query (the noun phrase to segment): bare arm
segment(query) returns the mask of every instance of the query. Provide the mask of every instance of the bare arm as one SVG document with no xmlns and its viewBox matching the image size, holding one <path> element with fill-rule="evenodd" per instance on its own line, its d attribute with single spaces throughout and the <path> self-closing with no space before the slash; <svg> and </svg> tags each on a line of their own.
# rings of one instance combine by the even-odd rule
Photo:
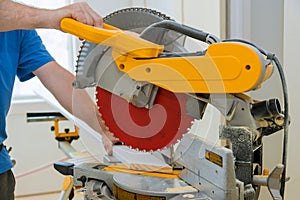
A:
<svg viewBox="0 0 300 200">
<path fill-rule="evenodd" d="M 0 0 L 0 32 L 21 29 L 49 28 L 60 30 L 60 21 L 64 18 L 72 18 L 80 22 L 97 27 L 101 27 L 103 22 L 101 17 L 92 9 L 89 6 L 86 2 L 75 3 L 58 9 L 52 10 L 43 9 L 35 8 L 28 6 L 9 0 Z"/>
<path fill-rule="evenodd" d="M 74 76 L 69 72 L 59 65 L 54 61 L 52 61 L 37 69 L 34 73 L 41 81 L 45 86 L 55 97 L 63 107 L 75 116 L 87 123 L 89 126 L 102 135 L 103 144 L 108 154 L 112 154 L 112 144 L 116 142 L 116 138 L 114 138 L 112 133 L 108 129 L 105 125 L 97 108 L 95 104 L 91 99 L 87 93 L 82 89 L 75 89 L 71 86 L 74 79 Z"/>
</svg>

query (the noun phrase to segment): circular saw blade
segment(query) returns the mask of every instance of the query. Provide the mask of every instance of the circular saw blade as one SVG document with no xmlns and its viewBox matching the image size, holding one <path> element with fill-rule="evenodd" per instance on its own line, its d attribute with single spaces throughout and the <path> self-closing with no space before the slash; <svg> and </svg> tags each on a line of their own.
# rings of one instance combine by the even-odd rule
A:
<svg viewBox="0 0 300 200">
<path fill-rule="evenodd" d="M 188 96 L 184 94 L 176 94 L 161 88 L 159 88 L 153 107 L 149 109 L 145 108 L 139 108 L 132 105 L 122 98 L 107 91 L 97 86 L 97 103 L 99 107 L 99 110 L 106 124 L 116 137 L 125 144 L 135 149 L 144 150 L 148 151 L 161 149 L 177 142 L 187 131 L 190 126 L 193 119 L 187 115 L 185 107 Z"/>
</svg>

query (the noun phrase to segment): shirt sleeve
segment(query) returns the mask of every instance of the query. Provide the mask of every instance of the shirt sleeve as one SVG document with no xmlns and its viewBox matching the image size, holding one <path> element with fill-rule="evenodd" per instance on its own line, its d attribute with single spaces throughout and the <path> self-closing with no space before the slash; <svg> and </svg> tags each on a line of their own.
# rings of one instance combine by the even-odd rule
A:
<svg viewBox="0 0 300 200">
<path fill-rule="evenodd" d="M 17 71 L 17 75 L 20 81 L 24 81 L 28 80 L 33 77 L 34 77 L 33 71 L 54 60 L 53 58 L 46 49 L 36 31 L 34 30 L 26 30 L 22 31 L 22 37 L 20 50 L 18 66 Z"/>
</svg>

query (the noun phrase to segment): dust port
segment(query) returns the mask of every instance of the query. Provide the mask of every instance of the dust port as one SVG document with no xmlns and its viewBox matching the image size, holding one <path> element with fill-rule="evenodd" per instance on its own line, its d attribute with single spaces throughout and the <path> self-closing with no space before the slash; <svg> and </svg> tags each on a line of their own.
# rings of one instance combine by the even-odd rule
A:
<svg viewBox="0 0 300 200">
<path fill-rule="evenodd" d="M 255 119 L 267 118 L 271 118 L 272 117 L 280 114 L 281 112 L 281 108 L 280 103 L 278 99 L 270 99 L 268 100 L 263 101 L 256 103 L 255 103 L 252 105 L 251 112 Z"/>
</svg>

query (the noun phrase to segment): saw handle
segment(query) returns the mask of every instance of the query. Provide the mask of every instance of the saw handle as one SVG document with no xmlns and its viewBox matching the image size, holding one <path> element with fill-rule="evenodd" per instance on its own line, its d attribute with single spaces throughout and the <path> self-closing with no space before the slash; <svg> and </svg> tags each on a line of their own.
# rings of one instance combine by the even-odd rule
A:
<svg viewBox="0 0 300 200">
<path fill-rule="evenodd" d="M 65 32 L 69 33 L 78 37 L 98 44 L 107 39 L 114 36 L 115 35 L 123 32 L 123 31 L 113 26 L 104 23 L 102 28 L 95 27 L 84 24 L 70 18 L 64 18 L 60 23 L 61 29 Z"/>
<path fill-rule="evenodd" d="M 122 55 L 126 54 L 130 54 L 134 57 L 146 58 L 157 57 L 159 53 L 163 51 L 164 47 L 148 41 L 136 36 L 135 36 L 128 31 L 124 31 L 113 26 L 104 23 L 103 28 L 100 28 L 87 25 L 70 18 L 63 18 L 60 24 L 61 28 L 63 31 L 71 34 L 94 43 L 112 47 L 114 51 L 115 50 Z"/>
</svg>

